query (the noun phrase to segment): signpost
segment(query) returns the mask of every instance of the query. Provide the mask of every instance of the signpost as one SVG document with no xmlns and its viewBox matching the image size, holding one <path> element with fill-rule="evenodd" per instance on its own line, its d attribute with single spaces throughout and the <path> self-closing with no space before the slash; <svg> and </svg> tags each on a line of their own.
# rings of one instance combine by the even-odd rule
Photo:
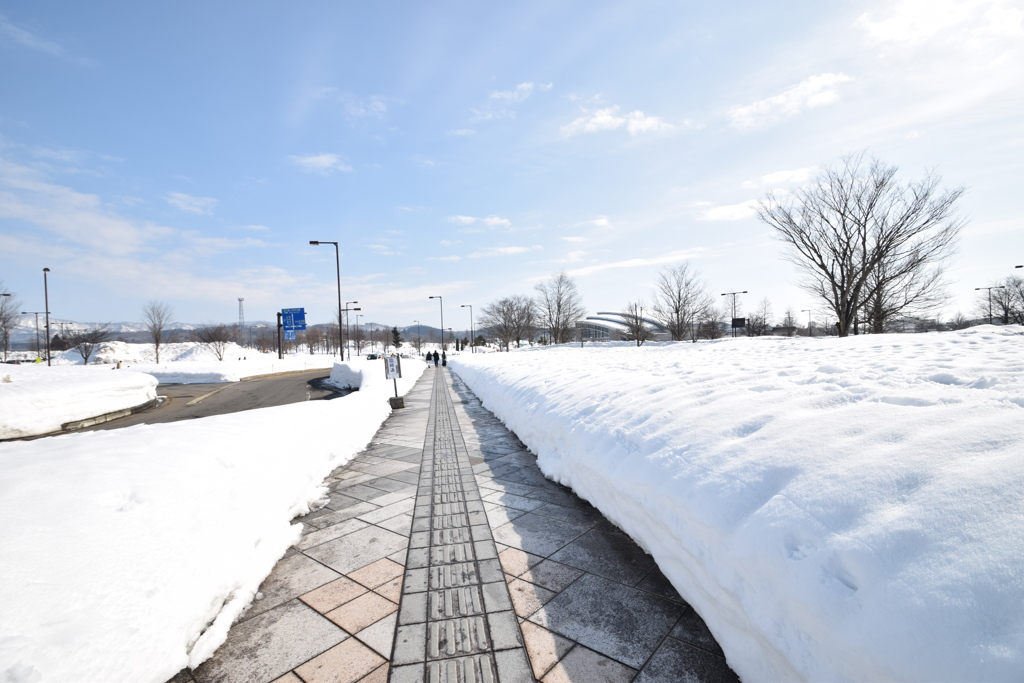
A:
<svg viewBox="0 0 1024 683">
<path fill-rule="evenodd" d="M 305 312 L 304 308 L 291 308 L 289 309 L 283 309 L 278 315 L 279 349 L 279 358 L 283 358 L 283 346 L 280 340 L 280 334 L 283 329 L 285 341 L 296 341 L 296 331 L 306 329 L 305 316 Z"/>
<path fill-rule="evenodd" d="M 394 380 L 395 396 L 389 399 L 392 409 L 404 408 L 404 398 L 398 396 L 397 389 L 397 379 L 401 377 L 401 367 L 400 358 L 397 354 L 384 358 L 386 378 Z"/>
</svg>

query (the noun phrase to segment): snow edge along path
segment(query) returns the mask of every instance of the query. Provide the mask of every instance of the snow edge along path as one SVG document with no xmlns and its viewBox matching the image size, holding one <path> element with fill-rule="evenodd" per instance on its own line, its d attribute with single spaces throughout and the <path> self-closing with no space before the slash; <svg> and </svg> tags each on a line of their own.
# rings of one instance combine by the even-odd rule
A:
<svg viewBox="0 0 1024 683">
<path fill-rule="evenodd" d="M 844 340 L 756 339 L 626 348 L 612 344 L 578 349 L 565 347 L 452 359 L 453 371 L 534 452 L 545 475 L 576 490 L 649 551 L 680 593 L 704 617 L 735 671 L 745 680 L 1016 680 L 1024 661 L 1024 461 L 1024 329 L 976 328 L 962 333 L 869 336 Z"/>
<path fill-rule="evenodd" d="M 360 368 L 360 390 L 334 400 L 302 403 L 168 424 L 141 425 L 118 430 L 82 433 L 0 444 L 0 606 L 0 679 L 21 682 L 81 680 L 166 681 L 186 666 L 194 668 L 210 657 L 225 640 L 232 624 L 251 602 L 263 580 L 300 534 L 301 526 L 290 521 L 316 507 L 325 497 L 324 477 L 364 449 L 391 411 L 387 399 L 394 390 L 381 365 Z M 405 395 L 426 366 L 409 362 L 397 389 Z M 352 371 L 337 367 L 338 374 L 353 376 Z"/>
</svg>

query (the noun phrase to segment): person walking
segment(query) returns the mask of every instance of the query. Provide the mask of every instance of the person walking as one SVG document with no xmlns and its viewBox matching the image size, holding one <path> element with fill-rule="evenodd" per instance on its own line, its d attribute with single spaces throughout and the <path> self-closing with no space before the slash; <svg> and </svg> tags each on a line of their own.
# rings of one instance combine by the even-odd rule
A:
<svg viewBox="0 0 1024 683">
<path fill-rule="evenodd" d="M 447 365 L 446 352 L 442 351 L 441 358 L 442 356 L 442 366 L 446 366 Z"/>
<path fill-rule="evenodd" d="M 425 352 L 425 358 L 428 368 L 432 360 L 432 355 L 430 351 Z"/>
<path fill-rule="evenodd" d="M 434 366 L 437 367 L 439 362 L 439 355 L 436 349 L 433 353 L 432 357 L 433 357 Z"/>
</svg>

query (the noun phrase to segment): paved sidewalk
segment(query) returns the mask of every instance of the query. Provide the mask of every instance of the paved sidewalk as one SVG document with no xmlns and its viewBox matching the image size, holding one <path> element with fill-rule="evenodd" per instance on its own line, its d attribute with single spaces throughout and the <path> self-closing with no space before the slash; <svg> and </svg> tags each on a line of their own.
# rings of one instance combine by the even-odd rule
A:
<svg viewBox="0 0 1024 683">
<path fill-rule="evenodd" d="M 406 408 L 393 413 L 365 451 L 328 478 L 332 498 L 328 506 L 300 519 L 306 526 L 302 540 L 287 553 L 261 588 L 261 596 L 233 627 L 225 644 L 199 669 L 179 673 L 172 683 L 290 683 L 393 682 L 469 683 L 640 681 L 736 681 L 716 643 L 697 614 L 680 598 L 646 553 L 587 503 L 543 477 L 525 446 L 484 408 L 457 376 L 431 367 L 406 397 Z"/>
</svg>

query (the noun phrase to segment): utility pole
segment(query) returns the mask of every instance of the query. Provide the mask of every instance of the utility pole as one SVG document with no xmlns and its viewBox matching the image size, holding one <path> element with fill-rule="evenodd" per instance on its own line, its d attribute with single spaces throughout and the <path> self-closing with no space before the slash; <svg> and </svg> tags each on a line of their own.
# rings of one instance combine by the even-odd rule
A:
<svg viewBox="0 0 1024 683">
<path fill-rule="evenodd" d="M 44 282 L 44 302 L 46 326 L 45 328 L 46 334 L 47 365 L 51 367 L 50 334 L 49 312 L 48 297 L 48 287 L 47 274 L 51 270 L 48 268 L 43 268 Z"/>
<path fill-rule="evenodd" d="M 430 296 L 429 299 L 438 299 L 440 304 L 441 333 L 441 343 L 442 351 L 445 351 L 444 334 L 445 329 L 443 322 L 443 299 L 441 295 L 434 296 Z"/>
<path fill-rule="evenodd" d="M 735 321 L 736 317 L 736 298 L 738 294 L 744 293 L 748 293 L 746 289 L 742 291 L 730 292 L 720 294 L 723 296 L 732 296 L 732 321 Z M 732 335 L 735 339 L 736 334 L 735 325 L 731 324 Z"/>
<path fill-rule="evenodd" d="M 471 327 L 470 329 L 471 333 L 471 352 L 475 354 L 475 331 L 473 313 L 473 309 L 472 305 L 461 305 L 461 307 L 470 307 Z"/>
<path fill-rule="evenodd" d="M 994 289 L 1005 289 L 1005 286 L 993 286 L 989 287 L 976 287 L 974 291 L 987 290 L 988 292 L 989 323 L 989 325 L 993 324 L 992 306 L 991 291 Z"/>
</svg>

